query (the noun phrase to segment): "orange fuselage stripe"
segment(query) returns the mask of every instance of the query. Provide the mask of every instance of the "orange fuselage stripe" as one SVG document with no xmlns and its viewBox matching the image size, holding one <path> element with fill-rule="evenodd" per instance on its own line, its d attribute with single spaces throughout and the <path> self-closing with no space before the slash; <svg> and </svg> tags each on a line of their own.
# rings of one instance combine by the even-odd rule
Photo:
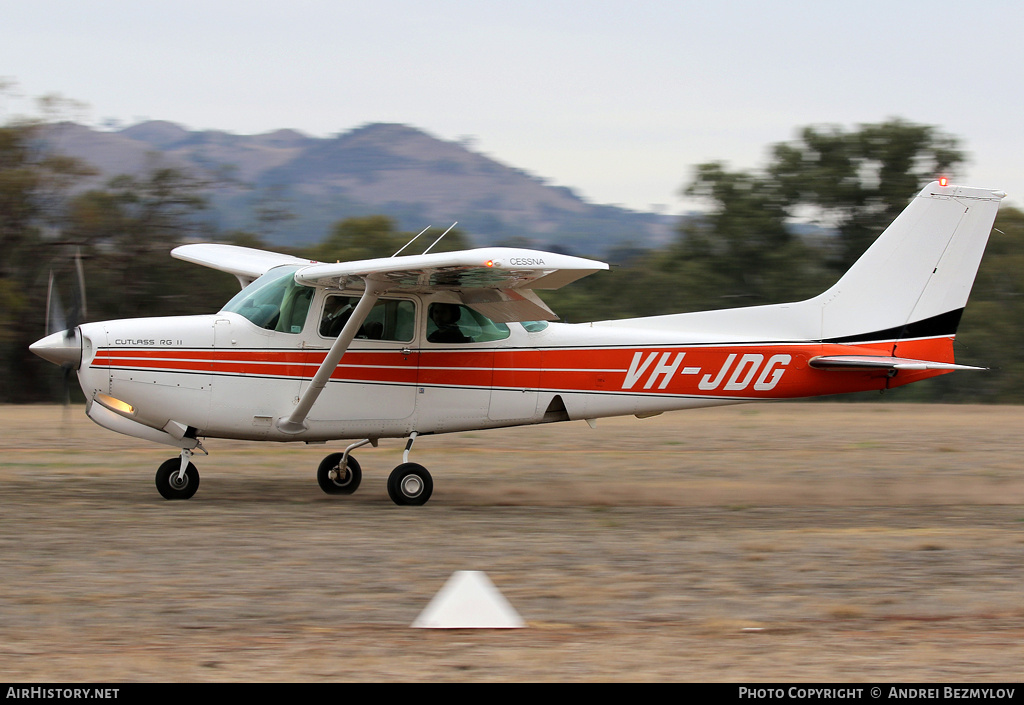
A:
<svg viewBox="0 0 1024 705">
<path fill-rule="evenodd" d="M 713 396 L 752 398 L 793 398 L 897 386 L 942 373 L 938 371 L 902 371 L 890 380 L 885 371 L 840 372 L 812 369 L 806 362 L 819 355 L 890 355 L 952 363 L 952 337 L 895 342 L 880 342 L 858 345 L 809 343 L 694 346 L 651 346 L 594 348 L 423 350 L 350 350 L 330 378 L 337 381 L 433 386 L 551 390 L 567 392 Z M 157 372 L 310 379 L 324 359 L 327 351 L 136 348 L 101 348 L 89 364 L 112 371 L 145 370 Z"/>
</svg>

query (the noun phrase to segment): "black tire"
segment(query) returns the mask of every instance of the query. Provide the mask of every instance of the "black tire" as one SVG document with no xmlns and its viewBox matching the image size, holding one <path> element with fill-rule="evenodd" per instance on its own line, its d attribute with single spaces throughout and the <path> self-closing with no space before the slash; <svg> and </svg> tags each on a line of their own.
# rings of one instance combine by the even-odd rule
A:
<svg viewBox="0 0 1024 705">
<path fill-rule="evenodd" d="M 199 473 L 195 465 L 189 462 L 180 484 L 177 479 L 180 469 L 181 461 L 179 457 L 170 459 L 161 464 L 156 473 L 155 482 L 157 489 L 164 498 L 170 500 L 183 500 L 191 498 L 197 491 L 200 481 Z"/>
<path fill-rule="evenodd" d="M 396 504 L 406 506 L 419 506 L 425 504 L 429 499 L 432 493 L 433 485 L 431 475 L 424 466 L 414 463 L 403 463 L 395 468 L 389 476 L 387 487 L 389 496 Z"/>
<path fill-rule="evenodd" d="M 344 453 L 335 453 L 328 456 L 321 462 L 317 472 L 317 479 L 320 487 L 326 494 L 353 494 L 358 488 L 362 478 L 360 465 L 352 455 L 348 456 L 344 472 L 336 479 L 330 477 L 330 471 L 339 469 L 339 465 Z"/>
</svg>

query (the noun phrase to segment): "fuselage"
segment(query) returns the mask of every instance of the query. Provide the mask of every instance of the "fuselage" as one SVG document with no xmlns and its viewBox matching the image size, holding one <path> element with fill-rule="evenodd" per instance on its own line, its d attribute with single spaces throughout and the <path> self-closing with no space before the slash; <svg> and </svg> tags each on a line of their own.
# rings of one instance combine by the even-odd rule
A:
<svg viewBox="0 0 1024 705">
<path fill-rule="evenodd" d="M 814 341 L 725 339 L 695 331 L 652 329 L 600 324 L 496 323 L 476 314 L 463 316 L 464 336 L 446 339 L 434 319 L 434 305 L 450 305 L 450 294 L 382 296 L 378 328 L 369 325 L 354 339 L 308 416 L 305 432 L 285 434 L 276 422 L 292 410 L 332 345 L 329 317 L 347 293 L 312 287 L 286 325 L 261 320 L 255 311 L 224 311 L 213 315 L 119 320 L 81 325 L 82 357 L 78 375 L 87 399 L 115 399 L 131 407 L 131 414 L 117 412 L 134 424 L 179 436 L 294 441 L 398 437 L 621 415 L 649 416 L 676 409 L 887 388 L 942 373 L 934 370 L 887 375 L 883 370 L 840 375 L 808 366 L 810 360 L 821 355 L 892 355 L 893 340 L 865 340 L 853 345 Z M 952 361 L 952 336 L 899 341 L 900 354 Z M 130 433 L 133 427 L 123 423 L 117 430 Z"/>
<path fill-rule="evenodd" d="M 197 490 L 200 475 L 190 459 L 204 438 L 318 442 L 352 439 L 345 451 L 328 454 L 317 469 L 318 485 L 328 494 L 351 494 L 359 486 L 362 470 L 350 451 L 381 438 L 408 438 L 402 461 L 388 476 L 387 493 L 398 505 L 422 505 L 430 498 L 434 484 L 428 470 L 408 457 L 419 435 L 625 415 L 652 416 L 670 410 L 886 389 L 957 370 L 982 369 L 954 363 L 953 340 L 1003 192 L 933 182 L 924 189 L 832 287 L 805 301 L 572 325 L 545 323 L 556 316 L 536 292 L 556 289 L 609 267 L 605 263 L 557 253 L 499 247 L 329 263 L 220 243 L 194 243 L 174 248 L 171 256 L 233 274 L 245 287 L 214 315 L 93 322 L 45 337 L 29 347 L 34 353 L 79 375 L 89 417 L 104 428 L 177 448 L 180 455 L 160 464 L 154 481 L 166 499 L 189 499 Z"/>
</svg>

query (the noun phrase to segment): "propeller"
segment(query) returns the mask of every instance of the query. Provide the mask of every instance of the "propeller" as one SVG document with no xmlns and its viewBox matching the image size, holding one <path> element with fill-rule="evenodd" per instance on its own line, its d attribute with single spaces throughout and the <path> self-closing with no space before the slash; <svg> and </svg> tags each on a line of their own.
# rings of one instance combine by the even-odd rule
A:
<svg viewBox="0 0 1024 705">
<path fill-rule="evenodd" d="M 30 350 L 37 355 L 60 366 L 62 370 L 62 398 L 65 405 L 70 404 L 71 374 L 81 366 L 82 343 L 78 326 L 86 314 L 85 282 L 80 249 L 76 249 L 74 260 L 78 286 L 74 289 L 73 304 L 70 310 L 66 312 L 62 304 L 53 269 L 49 272 L 45 326 L 47 336 L 30 346 Z"/>
</svg>

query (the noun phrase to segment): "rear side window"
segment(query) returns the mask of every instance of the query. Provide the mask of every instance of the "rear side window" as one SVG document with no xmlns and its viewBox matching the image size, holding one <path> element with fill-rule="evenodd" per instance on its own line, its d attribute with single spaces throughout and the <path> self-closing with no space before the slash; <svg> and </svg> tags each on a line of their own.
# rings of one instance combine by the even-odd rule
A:
<svg viewBox="0 0 1024 705">
<path fill-rule="evenodd" d="M 415 305 L 413 301 L 404 299 L 379 299 L 354 337 L 361 339 L 408 342 L 413 340 L 415 328 Z M 319 327 L 320 336 L 327 338 L 336 338 L 341 332 L 359 301 L 359 296 L 331 295 L 326 299 Z"/>
</svg>

